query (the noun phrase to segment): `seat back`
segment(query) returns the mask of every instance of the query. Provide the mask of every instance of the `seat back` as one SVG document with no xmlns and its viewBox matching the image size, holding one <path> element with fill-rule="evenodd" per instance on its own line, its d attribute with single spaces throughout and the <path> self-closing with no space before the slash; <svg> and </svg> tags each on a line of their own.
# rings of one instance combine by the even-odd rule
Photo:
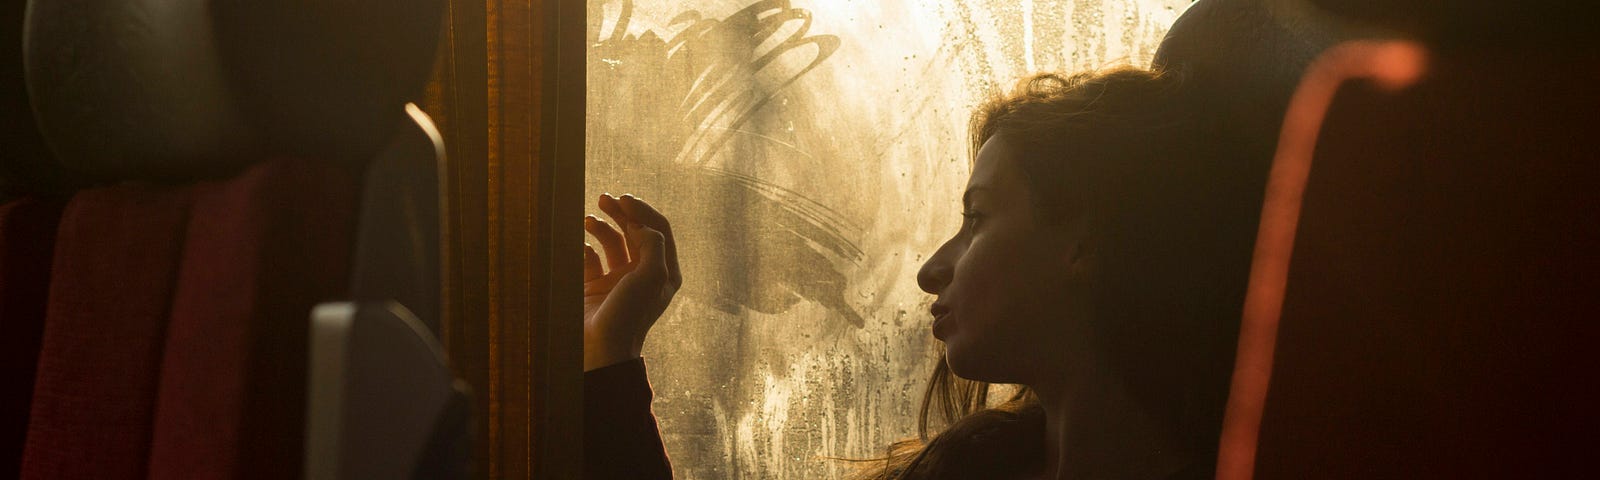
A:
<svg viewBox="0 0 1600 480">
<path fill-rule="evenodd" d="M 305 318 L 316 303 L 346 296 L 359 184 L 349 171 L 319 162 L 286 159 L 264 162 L 229 180 L 196 183 L 164 343 L 149 469 L 150 478 L 291 478 L 299 472 L 294 460 L 301 450 L 307 328 Z"/>
<path fill-rule="evenodd" d="M 1307 72 L 1286 119 L 1263 214 L 1218 478 L 1557 478 L 1584 471 L 1597 426 L 1597 360 L 1588 351 L 1600 338 L 1590 321 L 1600 317 L 1599 255 L 1592 248 L 1600 238 L 1592 192 L 1600 185 L 1600 148 L 1587 138 L 1600 98 L 1591 91 L 1597 71 L 1593 45 L 1519 41 L 1487 44 L 1453 21 L 1488 26 L 1478 14 L 1455 15 L 1456 5 L 1397 1 L 1399 9 L 1439 15 L 1403 18 L 1405 24 L 1434 22 L 1414 33 L 1424 41 L 1347 44 L 1329 52 Z M 1463 11 L 1483 12 L 1476 3 Z"/>
<path fill-rule="evenodd" d="M 273 0 L 252 2 L 67 0 L 30 0 L 25 41 L 27 91 L 55 171 L 74 171 L 97 182 L 75 193 L 61 220 L 23 458 L 23 478 L 289 478 L 302 474 L 310 312 L 318 302 L 398 298 L 437 313 L 437 196 L 434 183 L 442 149 L 427 117 L 404 102 L 419 95 L 433 58 L 441 10 L 439 0 L 308 2 Z"/>
<path fill-rule="evenodd" d="M 445 155 L 443 139 L 431 120 L 415 105 L 407 104 L 407 120 L 392 138 L 391 142 L 369 165 L 363 181 L 357 236 L 351 275 L 351 298 L 363 302 L 396 301 L 415 314 L 434 333 L 439 332 L 440 311 L 440 205 L 439 178 Z"/>
<path fill-rule="evenodd" d="M 74 196 L 62 214 L 50 280 L 48 305 L 38 362 L 21 478 L 143 478 L 149 453 L 164 338 L 192 195 L 190 189 L 122 186 L 84 191 Z"/>
<path fill-rule="evenodd" d="M 1599 256 L 1592 247 L 1600 244 L 1600 206 L 1592 197 L 1600 183 L 1600 150 L 1585 138 L 1600 102 L 1588 80 L 1600 73 L 1593 62 L 1570 63 L 1561 55 L 1532 52 L 1476 52 L 1472 55 L 1441 53 L 1430 59 L 1426 79 L 1393 95 L 1365 85 L 1349 85 L 1334 98 L 1317 144 L 1287 282 L 1257 461 L 1261 478 L 1305 478 L 1308 471 L 1325 478 L 1550 477 L 1587 468 L 1570 446 L 1595 443 L 1598 362 L 1591 352 L 1600 335 L 1589 323 L 1600 316 Z"/>
</svg>

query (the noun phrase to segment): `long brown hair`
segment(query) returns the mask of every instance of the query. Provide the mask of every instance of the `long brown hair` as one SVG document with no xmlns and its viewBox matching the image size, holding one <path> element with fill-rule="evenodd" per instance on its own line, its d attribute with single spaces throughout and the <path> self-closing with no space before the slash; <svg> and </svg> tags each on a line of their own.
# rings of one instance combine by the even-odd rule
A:
<svg viewBox="0 0 1600 480">
<path fill-rule="evenodd" d="M 1133 68 L 1070 75 L 1042 74 L 1023 79 L 1011 93 L 995 97 L 978 108 L 971 121 L 972 153 L 1001 131 L 1020 147 L 1017 156 L 1041 222 L 1055 224 L 1077 218 L 1088 220 L 1102 266 L 1091 281 L 1096 314 L 1092 326 L 1097 342 L 1140 406 L 1180 434 L 1194 463 L 1188 471 L 1205 472 L 1214 460 L 1248 262 L 1254 212 L 1248 185 L 1228 181 L 1230 165 L 1216 165 L 1200 147 L 1206 126 L 1197 121 L 1179 75 Z M 891 444 L 882 458 L 864 461 L 856 478 L 891 480 L 949 478 L 998 478 L 1021 475 L 1043 465 L 1044 411 L 1037 398 L 1023 385 L 1001 398 L 991 398 L 996 385 L 956 377 L 941 358 L 928 382 L 919 413 L 918 436 Z"/>
</svg>

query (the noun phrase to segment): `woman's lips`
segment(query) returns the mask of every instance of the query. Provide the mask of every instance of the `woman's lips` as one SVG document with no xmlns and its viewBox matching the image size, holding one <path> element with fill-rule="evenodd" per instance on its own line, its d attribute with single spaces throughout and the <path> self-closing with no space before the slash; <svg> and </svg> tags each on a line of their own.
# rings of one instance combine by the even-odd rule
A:
<svg viewBox="0 0 1600 480">
<path fill-rule="evenodd" d="M 930 313 L 934 319 L 932 323 L 931 328 L 934 337 L 942 341 L 945 339 L 942 330 L 949 327 L 940 328 L 949 323 L 947 320 L 949 318 L 950 308 L 947 306 L 935 303 L 930 309 Z"/>
<path fill-rule="evenodd" d="M 945 320 L 947 316 L 934 317 L 931 328 L 933 336 L 940 341 L 944 341 L 945 339 L 943 332 L 942 326 L 946 324 Z"/>
</svg>

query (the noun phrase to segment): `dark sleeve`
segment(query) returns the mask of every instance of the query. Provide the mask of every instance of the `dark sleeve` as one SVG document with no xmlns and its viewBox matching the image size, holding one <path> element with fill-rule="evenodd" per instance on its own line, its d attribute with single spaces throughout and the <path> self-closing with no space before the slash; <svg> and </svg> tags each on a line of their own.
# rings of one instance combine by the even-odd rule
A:
<svg viewBox="0 0 1600 480">
<path fill-rule="evenodd" d="M 672 471 L 651 406 L 653 394 L 648 383 L 643 359 L 629 361 L 586 372 L 584 382 L 584 471 L 586 480 L 630 479 L 643 480 L 671 479 Z"/>
</svg>

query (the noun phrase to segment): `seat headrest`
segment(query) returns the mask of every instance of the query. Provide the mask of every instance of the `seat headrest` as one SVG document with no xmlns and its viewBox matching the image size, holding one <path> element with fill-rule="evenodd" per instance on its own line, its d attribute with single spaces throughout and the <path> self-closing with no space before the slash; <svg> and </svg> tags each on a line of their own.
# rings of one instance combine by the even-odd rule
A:
<svg viewBox="0 0 1600 480">
<path fill-rule="evenodd" d="M 12 194 L 46 194 L 63 190 L 69 182 L 68 177 L 50 157 L 48 148 L 39 132 L 28 97 L 23 66 L 22 37 L 25 2 L 5 2 L 0 7 L 0 200 Z"/>
<path fill-rule="evenodd" d="M 1289 99 L 1304 70 L 1317 55 L 1339 41 L 1358 34 L 1355 29 L 1337 17 L 1312 6 L 1304 0 L 1198 0 L 1174 23 L 1155 54 L 1154 66 L 1183 71 L 1201 91 L 1227 112 L 1221 117 L 1239 125 L 1233 129 L 1270 143 L 1276 140 L 1277 127 Z"/>
<path fill-rule="evenodd" d="M 439 0 L 29 0 L 24 37 L 27 82 L 41 132 L 64 166 L 87 174 L 118 179 L 180 180 L 226 175 L 267 154 L 284 154 L 360 162 L 385 145 L 406 102 L 419 96 L 433 63 L 442 10 Z"/>
<path fill-rule="evenodd" d="M 1600 4 L 1589 1 L 1551 0 L 1532 0 L 1513 2 L 1494 0 L 1310 0 L 1316 5 L 1338 15 L 1390 29 L 1411 37 L 1417 37 L 1436 45 L 1469 46 L 1499 48 L 1536 45 L 1540 49 L 1571 50 L 1590 50 L 1596 45 L 1597 37 L 1593 34 L 1595 19 L 1600 13 Z"/>
</svg>

